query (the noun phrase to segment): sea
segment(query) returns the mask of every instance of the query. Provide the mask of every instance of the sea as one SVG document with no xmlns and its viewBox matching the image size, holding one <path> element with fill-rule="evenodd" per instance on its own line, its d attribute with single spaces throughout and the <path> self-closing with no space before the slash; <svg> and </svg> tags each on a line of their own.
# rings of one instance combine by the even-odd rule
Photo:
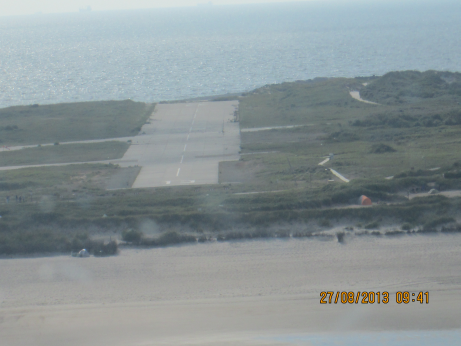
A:
<svg viewBox="0 0 461 346">
<path fill-rule="evenodd" d="M 131 99 L 135 101 L 152 102 L 184 99 L 248 91 L 269 84 L 311 79 L 318 77 L 347 77 L 381 75 L 394 70 L 438 70 L 461 71 L 461 2 L 448 0 L 430 1 L 324 1 L 313 1 L 271 4 L 220 6 L 201 6 L 180 8 L 57 14 L 41 14 L 26 16 L 0 16 L 0 108 L 16 105 Z"/>
</svg>

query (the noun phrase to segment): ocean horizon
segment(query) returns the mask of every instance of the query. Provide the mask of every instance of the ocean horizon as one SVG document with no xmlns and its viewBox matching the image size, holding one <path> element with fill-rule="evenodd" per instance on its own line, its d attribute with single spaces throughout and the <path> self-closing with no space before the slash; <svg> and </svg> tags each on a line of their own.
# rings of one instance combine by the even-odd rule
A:
<svg viewBox="0 0 461 346">
<path fill-rule="evenodd" d="M 348 4 L 308 2 L 257 5 L 215 6 L 124 11 L 76 13 L 9 17 L 0 17 L 0 107 L 19 105 L 130 99 L 135 101 L 152 102 L 176 100 L 248 91 L 269 84 L 311 79 L 318 77 L 349 77 L 379 75 L 396 70 L 428 70 L 461 71 L 461 4 L 451 1 L 443 1 L 436 4 L 411 2 L 400 4 Z"/>
</svg>

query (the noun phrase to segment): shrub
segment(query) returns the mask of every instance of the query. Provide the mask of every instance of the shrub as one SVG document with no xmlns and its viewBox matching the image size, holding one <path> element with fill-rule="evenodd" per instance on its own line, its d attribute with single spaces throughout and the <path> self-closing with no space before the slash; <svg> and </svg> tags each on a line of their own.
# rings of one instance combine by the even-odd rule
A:
<svg viewBox="0 0 461 346">
<path fill-rule="evenodd" d="M 93 250 L 93 254 L 98 257 L 114 255 L 118 253 L 118 246 L 116 242 L 114 241 L 110 241 L 107 245 L 102 242 L 95 243 L 92 250 Z"/>
<path fill-rule="evenodd" d="M 299 232 L 294 232 L 292 236 L 292 237 L 296 238 L 307 237 L 311 237 L 313 236 L 312 232 L 308 231 L 304 232 L 301 232 L 297 231 Z"/>
<path fill-rule="evenodd" d="M 156 240 L 156 245 L 161 246 L 163 246 L 173 244 L 177 244 L 191 242 L 196 242 L 196 238 L 194 236 L 188 235 L 182 235 L 175 231 L 169 231 L 165 233 L 164 233 L 158 238 Z"/>
<path fill-rule="evenodd" d="M 290 231 L 285 229 L 286 230 L 279 230 L 275 232 L 275 236 L 279 238 L 285 238 L 290 237 Z"/>
<path fill-rule="evenodd" d="M 404 223 L 401 228 L 403 228 L 401 229 L 407 231 L 411 230 L 412 227 L 411 226 L 409 223 Z"/>
<path fill-rule="evenodd" d="M 135 243 L 138 244 L 141 240 L 143 237 L 143 233 L 139 231 L 131 229 L 127 229 L 122 232 L 122 239 L 127 242 L 131 243 Z"/>
<path fill-rule="evenodd" d="M 339 232 L 335 234 L 337 235 L 336 236 L 339 243 L 344 243 L 345 233 L 343 232 Z"/>
<path fill-rule="evenodd" d="M 389 231 L 385 232 L 385 235 L 388 236 L 394 236 L 403 235 L 404 233 L 403 231 L 397 230 L 392 230 L 394 231 Z"/>
<path fill-rule="evenodd" d="M 446 233 L 450 233 L 461 232 L 461 228 L 459 224 L 457 224 L 457 225 L 449 227 L 446 227 L 442 226 L 441 231 L 442 232 Z"/>
<path fill-rule="evenodd" d="M 377 221 L 373 221 L 375 222 L 368 223 L 368 224 L 363 227 L 366 229 L 375 229 L 379 228 L 379 225 Z"/>
<path fill-rule="evenodd" d="M 424 224 L 423 229 L 424 231 L 428 231 L 434 229 L 436 229 L 436 227 L 442 225 L 455 222 L 455 219 L 451 217 L 441 217 L 427 222 Z"/>
<path fill-rule="evenodd" d="M 323 219 L 319 221 L 319 226 L 324 227 L 331 227 L 331 224 L 329 220 L 327 219 Z"/>
<path fill-rule="evenodd" d="M 383 153 L 387 153 L 396 152 L 396 150 L 390 146 L 382 143 L 373 145 L 370 151 L 370 153 L 380 154 Z"/>
<path fill-rule="evenodd" d="M 452 171 L 444 173 L 444 178 L 449 179 L 457 179 L 461 178 L 461 171 Z"/>
</svg>

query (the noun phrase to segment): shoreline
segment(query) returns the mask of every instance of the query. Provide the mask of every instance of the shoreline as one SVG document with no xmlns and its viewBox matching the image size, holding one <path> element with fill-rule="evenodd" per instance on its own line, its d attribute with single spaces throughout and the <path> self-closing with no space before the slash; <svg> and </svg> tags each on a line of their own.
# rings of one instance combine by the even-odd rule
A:
<svg viewBox="0 0 461 346">
<path fill-rule="evenodd" d="M 109 342 L 113 345 L 139 344 L 152 345 L 232 345 L 274 345 L 274 338 L 297 337 L 320 335 L 328 336 L 403 331 L 423 331 L 457 330 L 461 329 L 460 274 L 456 253 L 461 245 L 461 238 L 449 234 L 447 237 L 407 239 L 386 238 L 382 240 L 359 238 L 343 246 L 332 242 L 315 242 L 310 241 L 217 243 L 195 247 L 167 248 L 156 251 L 130 250 L 117 257 L 76 261 L 69 258 L 46 258 L 11 261 L 0 267 L 0 298 L 3 318 L 2 331 L 4 340 L 14 340 L 15 345 L 29 345 L 31 340 L 39 340 L 41 344 L 55 346 L 65 343 L 72 346 L 83 343 Z M 319 292 L 330 291 L 387 291 L 390 295 L 389 304 L 319 304 Z M 396 304 L 396 291 L 430 292 L 430 304 Z M 291 344 L 286 340 L 279 340 L 279 345 Z"/>
</svg>

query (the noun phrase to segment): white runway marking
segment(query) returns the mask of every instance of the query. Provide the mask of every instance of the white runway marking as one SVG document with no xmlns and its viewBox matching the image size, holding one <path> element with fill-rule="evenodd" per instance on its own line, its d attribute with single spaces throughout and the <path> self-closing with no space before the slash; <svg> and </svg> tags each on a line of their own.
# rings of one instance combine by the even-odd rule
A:
<svg viewBox="0 0 461 346">
<path fill-rule="evenodd" d="M 167 186 L 168 185 L 171 184 L 171 181 L 166 181 Z"/>
<path fill-rule="evenodd" d="M 319 165 L 321 165 L 322 166 L 330 160 L 330 158 L 326 158 L 326 159 L 318 164 Z"/>
<path fill-rule="evenodd" d="M 181 157 L 180 163 L 183 163 L 184 155 Z"/>
<path fill-rule="evenodd" d="M 187 146 L 187 144 L 185 144 L 183 152 L 184 151 L 185 153 Z"/>
<path fill-rule="evenodd" d="M 180 170 L 180 169 L 179 167 L 176 175 L 177 176 L 179 176 Z"/>
<path fill-rule="evenodd" d="M 190 134 L 188 134 L 187 139 L 188 140 L 189 140 Z"/>
<path fill-rule="evenodd" d="M 336 176 L 343 181 L 347 183 L 350 181 L 350 180 L 346 178 L 336 171 L 330 168 L 330 171 Z"/>
</svg>

